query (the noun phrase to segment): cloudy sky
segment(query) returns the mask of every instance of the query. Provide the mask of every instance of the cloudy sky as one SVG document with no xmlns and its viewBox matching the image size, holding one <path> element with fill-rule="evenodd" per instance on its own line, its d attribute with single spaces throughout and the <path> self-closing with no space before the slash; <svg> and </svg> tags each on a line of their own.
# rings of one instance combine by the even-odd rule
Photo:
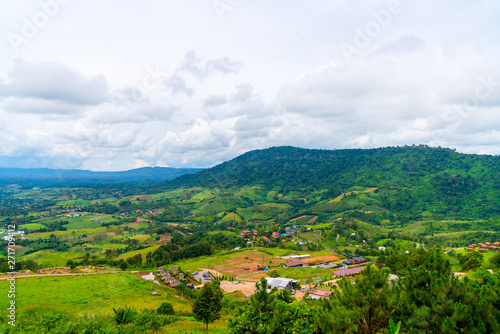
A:
<svg viewBox="0 0 500 334">
<path fill-rule="evenodd" d="M 2 2 L 0 9 L 0 167 L 81 168 L 95 170 L 124 170 L 144 166 L 209 167 L 253 149 L 284 145 L 321 149 L 364 148 L 418 144 L 451 147 L 466 153 L 500 154 L 500 1 L 442 0 L 358 1 L 346 0 L 309 2 L 296 0 L 265 1 L 259 0 L 134 1 L 130 0 L 25 0 Z"/>
</svg>

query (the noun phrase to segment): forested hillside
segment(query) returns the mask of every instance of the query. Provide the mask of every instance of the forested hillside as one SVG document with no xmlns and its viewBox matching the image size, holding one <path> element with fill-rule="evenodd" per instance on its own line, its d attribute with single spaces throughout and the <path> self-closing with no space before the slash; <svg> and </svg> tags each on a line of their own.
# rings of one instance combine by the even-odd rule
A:
<svg viewBox="0 0 500 334">
<path fill-rule="evenodd" d="M 409 147 L 393 147 L 373 149 L 313 150 L 290 147 L 276 147 L 248 152 L 232 160 L 193 175 L 184 175 L 166 184 L 170 187 L 189 187 L 200 186 L 210 188 L 218 187 L 225 188 L 259 185 L 269 190 L 277 190 L 283 193 L 304 190 L 325 190 L 324 198 L 335 197 L 356 187 L 368 188 L 376 186 L 379 195 L 373 204 L 380 205 L 391 211 L 409 213 L 415 215 L 427 212 L 432 214 L 482 218 L 500 214 L 500 160 L 499 156 L 461 154 L 446 148 L 433 148 L 425 146 L 411 146 Z"/>
</svg>

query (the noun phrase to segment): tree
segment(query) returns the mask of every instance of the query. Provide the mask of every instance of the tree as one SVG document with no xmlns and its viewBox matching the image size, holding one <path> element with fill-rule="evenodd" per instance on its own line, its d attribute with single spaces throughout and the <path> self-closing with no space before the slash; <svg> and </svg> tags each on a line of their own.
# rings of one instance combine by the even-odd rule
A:
<svg viewBox="0 0 500 334">
<path fill-rule="evenodd" d="M 223 294 L 221 290 L 218 282 L 211 282 L 209 283 L 205 283 L 200 292 L 200 294 L 194 303 L 192 308 L 194 315 L 195 319 L 202 322 L 206 324 L 206 329 L 208 332 L 208 324 L 212 323 L 220 318 L 220 312 L 222 308 L 222 298 Z"/>
<path fill-rule="evenodd" d="M 489 260 L 491 264 L 497 268 L 500 268 L 500 253 L 495 254 L 490 260 Z"/>
<path fill-rule="evenodd" d="M 74 262 L 71 259 L 67 261 L 66 266 L 70 268 L 72 270 L 76 268 L 76 266 Z"/>
<path fill-rule="evenodd" d="M 397 308 L 397 301 L 396 297 L 388 283 L 388 272 L 375 269 L 372 265 L 368 265 L 361 273 L 362 275 L 357 277 L 354 284 L 344 278 L 339 283 L 340 290 L 336 290 L 333 297 L 323 301 L 324 311 L 320 313 L 319 322 L 326 333 L 364 333 L 371 334 L 380 332 L 380 330 L 389 326 L 389 319 L 393 315 Z"/>
<path fill-rule="evenodd" d="M 410 328 L 417 333 L 457 333 L 457 329 L 465 333 L 498 333 L 499 329 L 494 304 L 496 290 L 478 289 L 469 283 L 468 279 L 460 280 L 452 274 L 450 262 L 444 256 L 440 250 L 435 250 L 429 257 L 425 264 L 416 270 L 408 270 L 408 274 L 405 278 L 400 280 L 397 286 L 401 302 L 398 309 L 396 321 L 401 320 L 405 327 Z"/>
<path fill-rule="evenodd" d="M 167 302 L 163 302 L 158 308 L 156 311 L 157 313 L 167 315 L 174 315 L 175 313 L 175 312 L 171 303 Z"/>
<path fill-rule="evenodd" d="M 279 277 L 279 274 L 277 270 L 274 270 L 270 272 L 269 275 L 271 277 L 275 278 Z"/>
<path fill-rule="evenodd" d="M 462 270 L 466 271 L 476 269 L 480 267 L 482 263 L 483 259 L 483 255 L 481 253 L 477 252 L 471 252 L 464 255 L 459 258 L 459 262 L 462 267 Z"/>
<path fill-rule="evenodd" d="M 236 316 L 228 321 L 229 333 L 234 334 L 248 333 L 259 334 L 263 334 L 278 333 L 282 334 L 301 333 L 319 333 L 317 326 L 317 312 L 309 304 L 295 300 L 288 289 L 279 290 L 275 289 L 267 293 L 267 281 L 263 279 L 256 284 L 257 289 L 255 294 L 251 296 L 249 300 L 244 307 L 238 310 Z"/>
<path fill-rule="evenodd" d="M 119 265 L 120 269 L 122 269 L 124 272 L 128 267 L 128 263 L 126 262 L 121 262 Z"/>
</svg>

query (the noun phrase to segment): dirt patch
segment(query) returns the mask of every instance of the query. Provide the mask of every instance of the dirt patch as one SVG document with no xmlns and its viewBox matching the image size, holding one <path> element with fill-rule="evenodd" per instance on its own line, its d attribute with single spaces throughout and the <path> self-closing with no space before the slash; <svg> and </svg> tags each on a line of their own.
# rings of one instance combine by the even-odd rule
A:
<svg viewBox="0 0 500 334">
<path fill-rule="evenodd" d="M 340 258 L 334 255 L 328 255 L 324 256 L 319 256 L 301 260 L 308 263 L 313 262 L 320 263 L 327 262 L 331 262 L 338 261 Z"/>
<path fill-rule="evenodd" d="M 245 295 L 247 297 L 249 297 L 255 293 L 256 288 L 254 283 L 241 282 L 237 284 L 227 281 L 222 281 L 221 280 L 220 285 L 222 289 L 225 293 L 230 293 L 235 291 L 239 291 Z"/>
</svg>

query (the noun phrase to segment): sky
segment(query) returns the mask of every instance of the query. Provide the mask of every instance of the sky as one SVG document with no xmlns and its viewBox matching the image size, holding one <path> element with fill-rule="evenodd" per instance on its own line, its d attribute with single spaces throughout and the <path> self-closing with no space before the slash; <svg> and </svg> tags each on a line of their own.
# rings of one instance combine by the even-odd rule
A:
<svg viewBox="0 0 500 334">
<path fill-rule="evenodd" d="M 155 1 L 109 0 L 25 0 L 2 2 L 0 8 L 0 167 L 79 169 L 114 171 L 150 166 L 189 167 L 210 167 L 251 150 L 283 145 L 322 149 L 367 148 L 420 144 L 453 148 L 460 152 L 499 155 L 500 145 L 500 1 L 441 0 L 360 1 L 238 0 Z"/>
</svg>

